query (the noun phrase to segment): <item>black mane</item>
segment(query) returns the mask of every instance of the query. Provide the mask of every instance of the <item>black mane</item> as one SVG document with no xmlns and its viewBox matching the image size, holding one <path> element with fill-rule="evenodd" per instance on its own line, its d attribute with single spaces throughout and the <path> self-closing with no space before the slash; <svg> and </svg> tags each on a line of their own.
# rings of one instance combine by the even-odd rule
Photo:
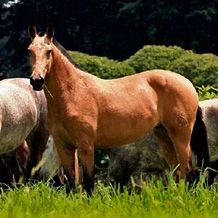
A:
<svg viewBox="0 0 218 218">
<path fill-rule="evenodd" d="M 80 68 L 79 64 L 77 64 L 75 60 L 71 57 L 65 48 L 55 39 L 53 39 L 53 43 L 61 52 L 75 67 Z"/>
</svg>

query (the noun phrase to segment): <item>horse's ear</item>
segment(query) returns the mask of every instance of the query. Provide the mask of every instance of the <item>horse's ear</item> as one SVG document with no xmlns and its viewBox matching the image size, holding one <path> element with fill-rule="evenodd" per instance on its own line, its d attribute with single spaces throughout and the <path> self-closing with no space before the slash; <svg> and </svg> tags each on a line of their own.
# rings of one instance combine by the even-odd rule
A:
<svg viewBox="0 0 218 218">
<path fill-rule="evenodd" d="M 35 26 L 30 25 L 28 28 L 28 33 L 32 41 L 34 39 L 37 33 L 36 28 Z"/>
<path fill-rule="evenodd" d="M 46 34 L 48 39 L 51 41 L 53 38 L 54 34 L 54 30 L 52 25 L 49 25 L 46 30 Z"/>
</svg>

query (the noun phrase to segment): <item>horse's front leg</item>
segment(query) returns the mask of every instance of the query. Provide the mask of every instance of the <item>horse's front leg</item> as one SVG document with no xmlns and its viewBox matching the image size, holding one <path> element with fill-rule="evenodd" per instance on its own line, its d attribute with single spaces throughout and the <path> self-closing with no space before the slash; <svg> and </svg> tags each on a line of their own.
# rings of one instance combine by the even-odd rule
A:
<svg viewBox="0 0 218 218">
<path fill-rule="evenodd" d="M 94 143 L 83 143 L 79 146 L 81 153 L 81 161 L 83 169 L 83 186 L 84 190 L 89 194 L 87 195 L 91 195 L 94 188 Z"/>
<path fill-rule="evenodd" d="M 70 145 L 65 146 L 61 144 L 56 144 L 56 142 L 54 143 L 57 150 L 58 156 L 60 160 L 60 165 L 63 167 L 65 176 L 67 177 L 67 183 L 66 190 L 68 194 L 72 189 L 75 190 L 77 183 L 78 185 L 79 179 L 79 173 L 78 158 L 77 149 L 73 146 L 68 146 Z"/>
</svg>

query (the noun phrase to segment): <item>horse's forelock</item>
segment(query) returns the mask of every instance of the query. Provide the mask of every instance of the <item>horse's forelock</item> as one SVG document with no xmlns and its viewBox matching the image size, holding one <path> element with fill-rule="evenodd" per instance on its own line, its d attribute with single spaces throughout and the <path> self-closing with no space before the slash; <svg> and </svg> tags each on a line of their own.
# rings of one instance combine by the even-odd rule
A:
<svg viewBox="0 0 218 218">
<path fill-rule="evenodd" d="M 46 34 L 42 32 L 38 32 L 38 36 L 42 37 Z"/>
</svg>

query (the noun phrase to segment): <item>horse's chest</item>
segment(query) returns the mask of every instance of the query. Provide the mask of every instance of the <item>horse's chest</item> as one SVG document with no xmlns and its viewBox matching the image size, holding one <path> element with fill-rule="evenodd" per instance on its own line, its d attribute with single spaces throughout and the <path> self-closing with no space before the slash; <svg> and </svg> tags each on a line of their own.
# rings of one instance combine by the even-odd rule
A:
<svg viewBox="0 0 218 218">
<path fill-rule="evenodd" d="M 61 143 L 77 146 L 82 141 L 87 139 L 89 141 L 93 141 L 95 137 L 96 131 L 97 122 L 96 113 L 93 113 L 92 115 L 85 113 L 81 113 L 73 111 L 66 113 L 61 112 L 59 113 L 54 113 L 54 111 L 50 112 L 48 115 L 48 126 L 50 131 L 54 138 L 61 141 Z"/>
</svg>

